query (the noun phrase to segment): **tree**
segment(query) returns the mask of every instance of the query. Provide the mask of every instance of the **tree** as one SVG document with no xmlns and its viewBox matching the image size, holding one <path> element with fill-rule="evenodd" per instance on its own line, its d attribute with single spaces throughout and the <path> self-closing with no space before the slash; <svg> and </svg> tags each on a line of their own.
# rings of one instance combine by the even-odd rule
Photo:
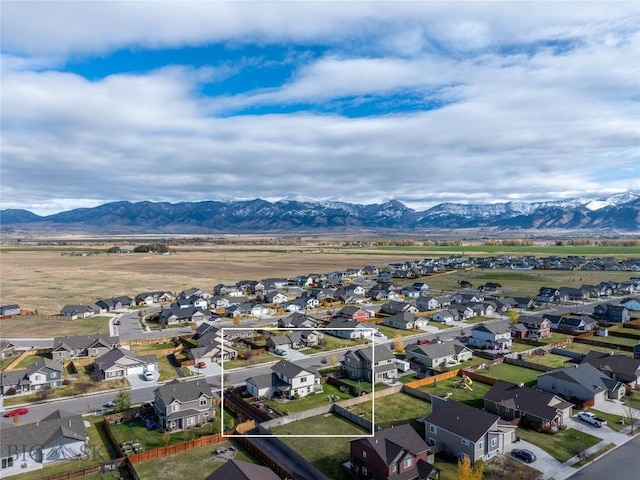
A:
<svg viewBox="0 0 640 480">
<path fill-rule="evenodd" d="M 43 401 L 48 399 L 51 397 L 52 389 L 52 388 L 48 385 L 37 391 L 36 395 L 38 399 L 38 400 Z"/>
<path fill-rule="evenodd" d="M 98 367 L 94 366 L 90 373 L 90 377 L 91 379 L 94 383 L 98 383 L 102 381 L 102 375 Z"/>
<path fill-rule="evenodd" d="M 165 448 L 167 446 L 171 438 L 171 436 L 169 432 L 167 431 L 165 431 L 162 436 L 162 440 L 163 440 L 165 444 Z"/>
<path fill-rule="evenodd" d="M 333 354 L 330 358 L 330 363 L 332 367 L 334 367 L 339 364 L 339 359 L 338 359 L 337 355 Z"/>
<path fill-rule="evenodd" d="M 640 419 L 640 412 L 637 410 L 627 405 L 623 407 L 624 415 L 624 422 L 631 424 L 631 434 L 634 430 L 634 426 Z"/>
<path fill-rule="evenodd" d="M 482 460 L 478 460 L 472 467 L 470 459 L 467 455 L 463 455 L 458 461 L 457 470 L 457 480 L 482 480 L 484 472 L 484 464 Z"/>
<path fill-rule="evenodd" d="M 393 347 L 394 352 L 399 354 L 404 353 L 405 349 L 402 339 L 403 338 L 399 335 L 395 338 L 394 342 Z"/>
<path fill-rule="evenodd" d="M 122 390 L 118 392 L 118 393 L 115 399 L 114 411 L 118 412 L 122 412 L 127 410 L 130 408 L 131 404 L 130 392 L 127 390 Z"/>
<path fill-rule="evenodd" d="M 90 388 L 91 384 L 84 382 L 75 382 L 73 386 L 74 388 L 78 393 L 80 395 L 87 393 Z"/>
<path fill-rule="evenodd" d="M 515 310 L 509 310 L 508 314 L 509 320 L 509 325 L 513 326 L 517 324 L 517 321 L 519 317 L 519 312 Z"/>
</svg>

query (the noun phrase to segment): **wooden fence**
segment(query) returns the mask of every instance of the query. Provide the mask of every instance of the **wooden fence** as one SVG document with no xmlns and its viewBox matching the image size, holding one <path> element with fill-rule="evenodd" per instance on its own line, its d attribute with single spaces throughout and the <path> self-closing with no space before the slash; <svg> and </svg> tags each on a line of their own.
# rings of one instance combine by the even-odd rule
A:
<svg viewBox="0 0 640 480">
<path fill-rule="evenodd" d="M 483 375 L 479 374 L 478 373 L 465 370 L 465 374 L 471 379 L 475 381 L 477 381 L 490 385 L 494 385 L 497 381 L 497 379 Z"/>
<path fill-rule="evenodd" d="M 205 436 L 168 446 L 164 447 L 160 447 L 146 451 L 141 452 L 128 455 L 128 459 L 133 465 L 186 451 L 193 449 L 215 444 L 220 443 L 226 440 L 221 434 L 212 434 L 214 435 Z M 227 435 L 232 435 L 234 431 L 229 431 L 224 433 Z"/>
<path fill-rule="evenodd" d="M 21 361 L 30 356 L 39 355 L 50 354 L 52 349 L 50 348 L 33 348 L 25 351 L 13 360 L 4 370 L 7 371 L 15 370 L 18 365 L 19 365 Z"/>
<path fill-rule="evenodd" d="M 406 383 L 407 386 L 413 388 L 418 388 L 422 386 L 429 385 L 455 377 L 459 375 L 461 370 L 459 369 L 441 373 L 433 376 L 427 377 L 409 382 Z"/>
<path fill-rule="evenodd" d="M 122 466 L 126 462 L 126 458 L 117 458 L 106 462 L 101 463 L 66 472 L 40 477 L 40 480 L 73 480 L 96 474 L 115 470 Z"/>
<path fill-rule="evenodd" d="M 530 362 L 520 359 L 509 358 L 505 358 L 504 363 L 532 369 L 537 371 L 546 372 L 556 369 L 554 367 L 538 364 Z"/>
<path fill-rule="evenodd" d="M 613 351 L 616 350 L 631 352 L 633 351 L 633 346 L 616 344 L 595 340 L 588 338 L 576 338 L 573 343 L 579 343 L 594 346 L 602 347 L 607 348 Z"/>
</svg>

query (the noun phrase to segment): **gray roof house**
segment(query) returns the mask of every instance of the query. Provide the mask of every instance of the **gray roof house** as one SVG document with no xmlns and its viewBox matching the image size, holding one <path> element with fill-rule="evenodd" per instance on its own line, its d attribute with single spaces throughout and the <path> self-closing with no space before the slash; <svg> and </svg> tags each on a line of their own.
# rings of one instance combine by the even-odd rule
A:
<svg viewBox="0 0 640 480">
<path fill-rule="evenodd" d="M 9 389 L 14 388 L 17 393 L 39 390 L 48 387 L 54 388 L 62 385 L 62 373 L 64 369 L 63 365 L 58 361 L 47 358 L 41 358 L 26 369 L 3 371 L 0 375 L 0 391 L 4 394 Z"/>
<path fill-rule="evenodd" d="M 398 370 L 396 364 L 396 357 L 387 346 L 382 345 L 364 347 L 354 351 L 349 350 L 344 354 L 343 370 L 348 374 L 349 378 L 362 380 L 373 383 L 391 379 L 397 378 L 398 374 Z"/>
<path fill-rule="evenodd" d="M 471 333 L 471 337 L 469 337 L 469 345 L 495 350 L 499 352 L 507 352 L 511 350 L 512 343 L 511 334 L 508 323 L 506 322 L 497 322 L 499 323 L 479 324 L 472 328 Z"/>
<path fill-rule="evenodd" d="M 280 480 L 280 477 L 273 472 L 270 468 L 264 466 L 237 460 L 235 459 L 231 459 L 204 479 L 207 480 Z"/>
<path fill-rule="evenodd" d="M 78 318 L 85 318 L 97 315 L 102 311 L 96 304 L 66 304 L 61 310 L 61 314 L 66 317 L 73 319 Z"/>
<path fill-rule="evenodd" d="M 585 408 L 589 406 L 597 407 L 607 399 L 621 399 L 625 392 L 624 384 L 607 376 L 589 363 L 583 363 L 578 365 L 557 369 L 542 374 L 537 377 L 537 389 L 555 394 L 567 400 L 582 402 Z"/>
<path fill-rule="evenodd" d="M 502 422 L 498 415 L 474 408 L 465 404 L 432 395 L 432 413 L 419 421 L 425 424 L 425 440 L 434 453 L 444 452 L 457 457 L 464 455 L 468 456 L 472 464 L 479 460 L 488 460 L 499 454 L 504 454 L 508 447 L 515 439 L 515 433 L 516 427 Z"/>
<path fill-rule="evenodd" d="M 57 410 L 35 423 L 2 428 L 0 432 L 0 453 L 1 463 L 0 478 L 42 468 L 43 464 L 64 460 L 74 460 L 89 453 L 85 445 L 86 438 L 84 422 L 80 414 Z M 29 446 L 26 455 L 22 450 L 22 446 Z M 15 451 L 18 446 L 20 451 Z"/>
<path fill-rule="evenodd" d="M 581 363 L 589 363 L 605 374 L 613 379 L 624 383 L 635 389 L 640 385 L 640 359 L 633 359 L 624 355 L 591 351 L 581 361 Z"/>
<path fill-rule="evenodd" d="M 497 414 L 503 419 L 514 423 L 518 425 L 527 424 L 534 427 L 556 428 L 564 424 L 565 420 L 570 418 L 573 405 L 554 394 L 534 389 L 502 380 L 498 380 L 484 396 L 484 409 L 489 412 Z"/>
<path fill-rule="evenodd" d="M 157 359 L 155 355 L 148 355 L 142 356 L 122 347 L 118 347 L 107 352 L 96 359 L 94 363 L 94 368 L 100 373 L 102 380 L 125 379 L 129 376 L 141 375 L 146 371 L 157 371 Z"/>
<path fill-rule="evenodd" d="M 68 336 L 54 338 L 52 353 L 52 358 L 60 361 L 74 358 L 91 357 L 96 357 L 103 354 L 119 345 L 119 337 L 111 337 L 107 335 L 100 334 L 90 335 Z"/>
<path fill-rule="evenodd" d="M 316 371 L 311 368 L 303 368 L 291 362 L 285 360 L 281 360 L 271 367 L 272 372 L 262 375 L 251 377 L 246 380 L 247 392 L 254 397 L 267 397 L 278 396 L 292 399 L 323 391 L 320 381 L 320 376 Z"/>
<path fill-rule="evenodd" d="M 472 358 L 472 351 L 457 340 L 439 343 L 434 343 L 423 345 L 415 345 L 407 346 L 405 350 L 405 356 L 406 360 L 415 362 L 432 369 L 440 368 L 446 366 L 457 365 Z"/>
<path fill-rule="evenodd" d="M 204 378 L 193 380 L 181 381 L 175 380 L 159 387 L 154 390 L 154 409 L 159 421 L 161 428 L 171 431 L 189 429 L 203 424 L 213 419 L 214 413 L 213 396 L 210 387 Z"/>
</svg>

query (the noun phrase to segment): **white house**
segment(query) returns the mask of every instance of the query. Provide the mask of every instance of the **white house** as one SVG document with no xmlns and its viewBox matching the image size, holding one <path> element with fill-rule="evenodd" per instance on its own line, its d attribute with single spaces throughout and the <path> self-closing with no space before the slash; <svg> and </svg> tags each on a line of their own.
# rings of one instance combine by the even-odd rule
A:
<svg viewBox="0 0 640 480">
<path fill-rule="evenodd" d="M 497 350 L 500 352 L 507 352 L 511 350 L 512 342 L 510 329 L 507 322 L 498 322 L 500 323 L 480 324 L 474 327 L 471 331 L 471 336 L 469 339 L 469 345 L 493 350 Z"/>
<path fill-rule="evenodd" d="M 251 377 L 246 380 L 246 387 L 249 394 L 255 397 L 271 397 L 275 396 L 291 399 L 302 397 L 322 391 L 322 386 L 320 382 L 320 375 L 316 372 L 310 369 L 306 369 L 286 360 L 282 360 L 271 367 L 272 373 Z"/>
</svg>

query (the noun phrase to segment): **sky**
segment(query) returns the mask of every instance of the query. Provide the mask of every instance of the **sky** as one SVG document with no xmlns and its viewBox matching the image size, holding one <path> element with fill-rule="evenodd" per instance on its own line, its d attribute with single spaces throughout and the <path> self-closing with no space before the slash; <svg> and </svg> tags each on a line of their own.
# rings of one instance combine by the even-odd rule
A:
<svg viewBox="0 0 640 480">
<path fill-rule="evenodd" d="M 552 201 L 570 198 L 599 198 L 625 191 L 640 192 L 640 3 L 608 1 L 278 1 L 1 1 L 0 122 L 0 208 L 23 208 L 42 215 L 115 201 L 289 200 L 321 200 L 371 204 L 395 199 L 419 211 L 444 202 L 479 203 Z"/>
</svg>

